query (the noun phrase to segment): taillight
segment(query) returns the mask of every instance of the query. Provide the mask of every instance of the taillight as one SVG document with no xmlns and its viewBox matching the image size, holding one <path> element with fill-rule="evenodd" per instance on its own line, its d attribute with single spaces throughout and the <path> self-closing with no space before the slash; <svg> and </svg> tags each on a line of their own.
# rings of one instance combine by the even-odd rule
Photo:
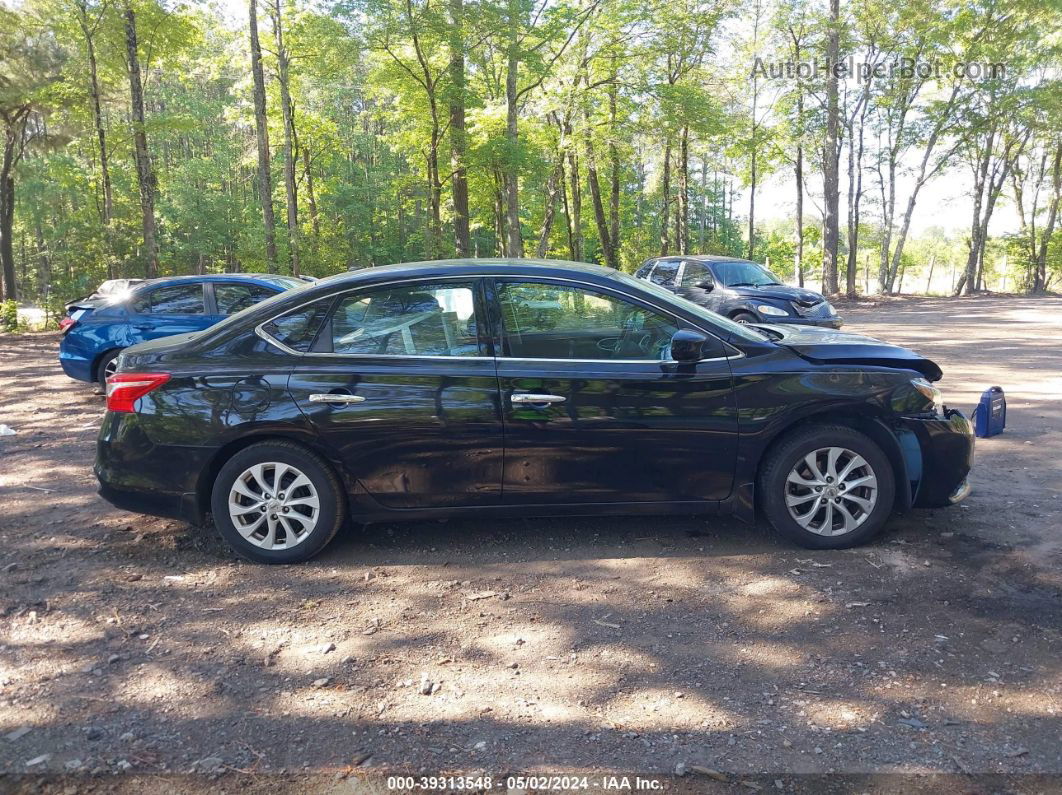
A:
<svg viewBox="0 0 1062 795">
<path fill-rule="evenodd" d="M 107 411 L 134 413 L 136 401 L 153 390 L 170 380 L 171 376 L 167 373 L 149 373 L 145 374 L 129 373 L 118 373 L 107 378 Z"/>
<path fill-rule="evenodd" d="M 59 329 L 62 334 L 67 333 L 77 322 L 77 320 L 70 316 L 66 316 L 59 321 Z"/>
</svg>

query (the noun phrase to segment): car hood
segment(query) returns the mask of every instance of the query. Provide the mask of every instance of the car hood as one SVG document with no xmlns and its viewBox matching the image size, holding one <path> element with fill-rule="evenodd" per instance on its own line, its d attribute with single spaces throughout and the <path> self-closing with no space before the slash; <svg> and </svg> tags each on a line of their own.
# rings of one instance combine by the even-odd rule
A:
<svg viewBox="0 0 1062 795">
<path fill-rule="evenodd" d="M 761 287 L 727 287 L 726 289 L 738 296 L 755 299 L 771 299 L 796 302 L 802 306 L 811 306 L 827 300 L 820 294 L 810 290 L 782 285 L 769 285 Z"/>
<path fill-rule="evenodd" d="M 911 350 L 862 335 L 810 326 L 791 325 L 754 324 L 769 330 L 777 343 L 786 347 L 808 361 L 826 364 L 861 364 L 914 370 L 930 381 L 938 381 L 942 376 L 942 371 L 936 363 Z"/>
</svg>

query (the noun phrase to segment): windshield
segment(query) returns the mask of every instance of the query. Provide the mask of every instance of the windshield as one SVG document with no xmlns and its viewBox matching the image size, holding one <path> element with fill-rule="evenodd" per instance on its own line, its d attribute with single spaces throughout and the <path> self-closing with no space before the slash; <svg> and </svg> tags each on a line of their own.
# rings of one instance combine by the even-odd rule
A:
<svg viewBox="0 0 1062 795">
<path fill-rule="evenodd" d="M 783 284 L 776 276 L 762 266 L 751 262 L 736 261 L 730 262 L 714 263 L 712 267 L 718 280 L 726 287 L 745 286 L 758 287 L 762 286 Z"/>
<path fill-rule="evenodd" d="M 678 307 L 712 324 L 718 328 L 730 334 L 731 338 L 736 337 L 753 342 L 763 342 L 770 341 L 769 337 L 761 333 L 750 326 L 737 323 L 723 316 L 678 296 L 666 289 L 647 281 L 637 279 L 627 274 L 618 271 L 612 276 L 618 281 L 622 282 L 628 286 L 651 293 L 663 303 Z"/>
</svg>

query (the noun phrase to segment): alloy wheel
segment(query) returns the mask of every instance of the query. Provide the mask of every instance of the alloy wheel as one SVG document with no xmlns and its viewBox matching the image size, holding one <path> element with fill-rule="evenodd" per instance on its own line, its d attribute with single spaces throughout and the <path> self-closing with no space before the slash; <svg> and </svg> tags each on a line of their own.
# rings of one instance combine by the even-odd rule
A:
<svg viewBox="0 0 1062 795">
<path fill-rule="evenodd" d="M 310 536 L 317 524 L 320 513 L 320 500 L 314 484 L 304 473 L 292 465 L 278 462 L 267 462 L 253 465 L 241 473 L 233 482 L 228 499 L 229 516 L 234 526 L 244 539 L 257 547 L 268 550 L 292 549 Z"/>
<path fill-rule="evenodd" d="M 869 463 L 856 452 L 842 447 L 825 447 L 810 452 L 798 461 L 787 476 L 785 502 L 791 517 L 805 530 L 824 536 L 838 536 L 852 532 L 864 523 L 874 510 L 878 497 L 877 477 Z"/>
<path fill-rule="evenodd" d="M 108 378 L 116 373 L 118 368 L 118 358 L 116 355 L 106 363 L 104 367 L 104 372 L 105 378 Z"/>
</svg>

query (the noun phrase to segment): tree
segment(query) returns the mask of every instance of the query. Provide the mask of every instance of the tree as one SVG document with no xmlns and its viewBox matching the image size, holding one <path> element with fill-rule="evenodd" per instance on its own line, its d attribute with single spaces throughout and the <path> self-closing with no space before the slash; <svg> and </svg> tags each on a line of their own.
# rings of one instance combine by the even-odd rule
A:
<svg viewBox="0 0 1062 795">
<path fill-rule="evenodd" d="M 35 31 L 14 13 L 0 7 L 0 50 L 6 54 L 0 65 L 0 120 L 3 136 L 3 148 L 0 157 L 0 264 L 4 300 L 15 300 L 18 295 L 13 240 L 14 235 L 15 189 L 16 169 L 28 149 L 48 137 L 43 117 L 53 99 L 49 92 L 60 79 L 60 71 L 64 58 L 54 39 L 46 32 Z"/>
<path fill-rule="evenodd" d="M 134 152 L 142 216 L 144 272 L 147 278 L 153 278 L 159 274 L 159 254 L 155 213 L 156 176 L 148 146 L 145 122 L 144 97 L 137 34 L 136 12 L 130 3 L 124 6 L 125 33 L 128 71 L 130 90 L 130 102 Z"/>
<path fill-rule="evenodd" d="M 275 234 L 275 219 L 272 201 L 272 186 L 269 138 L 264 73 L 257 18 L 257 0 L 248 0 L 249 20 L 249 41 L 258 163 L 258 191 L 264 231 L 267 267 L 271 271 L 276 271 L 278 261 Z"/>
<path fill-rule="evenodd" d="M 839 151 L 839 120 L 838 87 L 840 60 L 840 21 L 839 0 L 830 0 L 830 12 L 827 33 L 826 62 L 828 71 L 826 86 L 827 101 L 826 133 L 823 150 L 824 218 L 824 268 L 825 280 L 823 291 L 831 295 L 838 293 L 839 189 L 838 171 Z"/>
</svg>

